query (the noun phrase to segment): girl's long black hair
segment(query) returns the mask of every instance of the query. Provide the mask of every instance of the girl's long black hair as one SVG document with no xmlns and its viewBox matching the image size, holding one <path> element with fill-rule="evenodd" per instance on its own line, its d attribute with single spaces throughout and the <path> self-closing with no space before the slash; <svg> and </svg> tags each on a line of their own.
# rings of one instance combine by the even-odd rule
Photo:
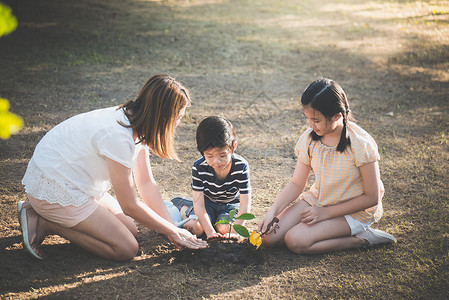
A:
<svg viewBox="0 0 449 300">
<path fill-rule="evenodd" d="M 336 114 L 341 113 L 343 118 L 343 128 L 339 143 L 336 149 L 337 151 L 342 152 L 350 145 L 350 141 L 347 130 L 347 126 L 350 110 L 346 95 L 340 85 L 336 82 L 330 79 L 322 78 L 324 79 L 319 79 L 310 84 L 304 91 L 301 97 L 301 104 L 304 106 L 308 106 L 322 113 L 327 119 L 331 119 Z M 314 131 L 311 132 L 312 140 L 316 141 L 321 139 L 321 136 L 317 135 Z"/>
</svg>

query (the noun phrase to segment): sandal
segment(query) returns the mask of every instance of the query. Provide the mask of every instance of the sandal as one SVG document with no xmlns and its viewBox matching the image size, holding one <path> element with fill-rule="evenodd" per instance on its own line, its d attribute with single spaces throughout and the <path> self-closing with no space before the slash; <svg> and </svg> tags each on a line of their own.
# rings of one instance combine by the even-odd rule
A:
<svg viewBox="0 0 449 300">
<path fill-rule="evenodd" d="M 23 238 L 23 244 L 25 249 L 34 257 L 40 260 L 43 260 L 44 258 L 37 254 L 31 246 L 29 242 L 28 224 L 27 221 L 27 211 L 28 210 L 23 207 L 24 201 L 19 201 L 18 206 L 18 213 L 20 226 Z"/>
</svg>

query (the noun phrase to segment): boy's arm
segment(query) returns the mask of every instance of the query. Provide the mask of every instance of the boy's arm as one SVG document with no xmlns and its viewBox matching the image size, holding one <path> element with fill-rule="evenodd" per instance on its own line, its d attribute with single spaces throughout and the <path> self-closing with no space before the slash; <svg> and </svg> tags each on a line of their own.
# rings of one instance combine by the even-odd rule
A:
<svg viewBox="0 0 449 300">
<path fill-rule="evenodd" d="M 251 194 L 249 193 L 247 194 L 241 194 L 240 197 L 240 207 L 238 212 L 237 217 L 244 213 L 250 213 L 251 209 Z M 243 225 L 245 224 L 245 220 L 237 220 L 236 219 L 235 224 Z"/>
<path fill-rule="evenodd" d="M 196 214 L 201 225 L 207 237 L 208 238 L 212 237 L 217 233 L 214 228 L 210 221 L 209 217 L 205 208 L 204 199 L 204 193 L 201 191 L 197 191 L 193 190 L 193 202 L 195 214 Z"/>
</svg>

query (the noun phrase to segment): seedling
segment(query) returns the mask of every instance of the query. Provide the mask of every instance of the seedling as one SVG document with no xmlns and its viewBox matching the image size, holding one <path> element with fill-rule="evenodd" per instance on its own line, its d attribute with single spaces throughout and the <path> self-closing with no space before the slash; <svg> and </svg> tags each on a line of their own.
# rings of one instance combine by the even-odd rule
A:
<svg viewBox="0 0 449 300">
<path fill-rule="evenodd" d="M 225 224 L 229 225 L 229 239 L 231 232 L 232 228 L 241 236 L 245 238 L 249 238 L 249 242 L 253 245 L 258 249 L 262 243 L 261 237 L 266 234 L 267 234 L 271 227 L 274 225 L 274 231 L 279 228 L 279 225 L 275 224 L 279 222 L 279 220 L 276 216 L 268 225 L 266 231 L 262 233 L 254 231 L 250 234 L 246 227 L 238 224 L 234 224 L 236 220 L 250 220 L 256 217 L 252 214 L 248 213 L 244 213 L 234 219 L 234 217 L 237 211 L 238 210 L 234 209 L 228 214 L 231 221 L 224 217 L 214 224 Z"/>
<path fill-rule="evenodd" d="M 255 218 L 254 214 L 248 213 L 244 213 L 234 219 L 235 214 L 237 213 L 237 209 L 234 209 L 230 211 L 229 215 L 229 219 L 228 219 L 224 217 L 215 223 L 215 225 L 220 224 L 225 224 L 229 225 L 229 239 L 230 237 L 232 228 L 234 228 L 235 232 L 237 233 L 241 236 L 245 238 L 249 238 L 250 234 L 248 230 L 245 226 L 239 224 L 235 224 L 235 220 L 251 220 Z"/>
</svg>

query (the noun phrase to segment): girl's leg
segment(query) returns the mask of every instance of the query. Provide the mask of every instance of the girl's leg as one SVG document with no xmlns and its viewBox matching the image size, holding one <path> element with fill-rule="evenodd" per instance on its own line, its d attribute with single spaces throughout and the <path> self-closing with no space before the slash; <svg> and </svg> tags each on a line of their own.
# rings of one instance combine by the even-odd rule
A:
<svg viewBox="0 0 449 300">
<path fill-rule="evenodd" d="M 278 224 L 279 228 L 267 235 L 262 236 L 262 245 L 268 247 L 279 246 L 284 245 L 284 238 L 287 232 L 292 228 L 300 223 L 301 223 L 301 218 L 300 213 L 304 208 L 311 206 L 303 200 L 301 200 L 295 204 L 288 207 L 278 215 L 279 222 Z"/>
<path fill-rule="evenodd" d="M 290 229 L 285 235 L 284 241 L 289 250 L 298 254 L 316 254 L 345 249 L 360 247 L 366 244 L 365 240 L 352 236 L 351 235 L 351 230 L 344 216 L 332 219 L 323 221 L 310 225 L 303 223 L 299 224 Z"/>
<path fill-rule="evenodd" d="M 138 231 L 138 230 L 136 225 L 133 219 L 130 217 L 124 214 L 117 200 L 113 196 L 108 193 L 106 193 L 106 194 L 102 196 L 103 197 L 99 199 L 98 203 L 107 209 L 121 221 L 136 238 Z"/>
</svg>

